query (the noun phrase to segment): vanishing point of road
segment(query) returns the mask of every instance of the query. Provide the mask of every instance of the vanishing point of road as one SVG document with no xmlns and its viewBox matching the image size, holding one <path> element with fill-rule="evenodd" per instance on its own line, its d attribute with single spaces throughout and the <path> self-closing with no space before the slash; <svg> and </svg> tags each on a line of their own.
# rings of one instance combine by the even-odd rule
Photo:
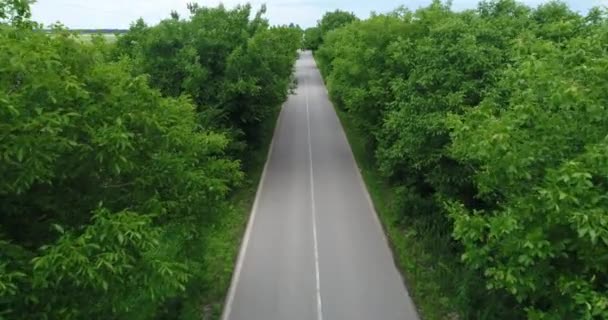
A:
<svg viewBox="0 0 608 320">
<path fill-rule="evenodd" d="M 417 313 L 396 267 L 390 250 L 338 118 L 329 100 L 322 79 L 310 52 L 302 52 L 296 64 L 297 90 L 283 106 L 243 242 L 222 318 L 228 320 L 418 320 Z"/>
</svg>

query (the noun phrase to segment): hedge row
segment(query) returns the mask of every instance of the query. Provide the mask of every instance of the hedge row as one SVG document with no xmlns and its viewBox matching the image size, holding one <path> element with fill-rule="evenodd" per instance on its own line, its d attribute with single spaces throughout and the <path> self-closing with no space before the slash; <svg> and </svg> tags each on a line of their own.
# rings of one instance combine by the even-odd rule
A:
<svg viewBox="0 0 608 320">
<path fill-rule="evenodd" d="M 316 55 L 334 100 L 369 137 L 367 144 L 377 167 L 400 197 L 399 207 L 404 228 L 433 225 L 438 238 L 443 234 L 452 236 L 449 250 L 478 281 L 468 283 L 453 278 L 452 283 L 468 303 L 459 307 L 460 316 L 468 318 L 589 319 L 608 319 L 608 149 L 608 18 L 605 10 L 593 9 L 583 16 L 559 2 L 549 2 L 534 9 L 510 0 L 481 2 L 476 9 L 457 12 L 439 1 L 414 12 L 404 9 L 354 22 L 327 34 Z"/>
<path fill-rule="evenodd" d="M 257 147 L 260 124 L 273 114 L 287 94 L 301 33 L 293 28 L 269 27 L 261 12 L 253 19 L 249 19 L 251 8 L 246 6 L 233 9 L 191 7 L 191 16 L 183 20 L 176 15 L 151 28 L 138 22 L 112 46 L 99 37 L 86 44 L 75 35 L 56 28 L 50 35 L 29 19 L 28 1 L 14 0 L 0 3 L 0 319 L 152 319 L 162 311 L 166 303 L 199 283 L 205 269 L 200 250 L 207 236 L 201 233 L 201 226 L 210 225 L 231 208 L 230 197 L 243 179 L 241 164 L 247 151 Z"/>
</svg>

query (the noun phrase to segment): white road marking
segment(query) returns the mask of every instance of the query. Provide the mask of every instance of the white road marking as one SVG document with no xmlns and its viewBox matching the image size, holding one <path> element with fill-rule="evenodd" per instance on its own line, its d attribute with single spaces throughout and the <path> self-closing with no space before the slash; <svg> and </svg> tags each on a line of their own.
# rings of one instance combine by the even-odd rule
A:
<svg viewBox="0 0 608 320">
<path fill-rule="evenodd" d="M 259 204 L 259 199 L 262 192 L 266 177 L 267 169 L 272 153 L 274 149 L 276 133 L 279 130 L 283 113 L 283 107 L 282 105 L 278 118 L 273 135 L 260 181 L 256 191 L 256 195 L 244 237 L 237 260 L 237 262 L 229 290 L 228 295 L 221 319 L 224 320 L 229 320 L 233 303 L 241 273 L 252 230 Z"/>
<path fill-rule="evenodd" d="M 383 238 L 390 249 L 391 243 L 385 231 L 382 223 L 377 212 L 369 191 L 362 175 L 361 170 L 358 165 L 357 161 L 352 150 L 351 146 L 343 126 L 337 113 L 338 111 L 334 108 L 333 104 L 330 99 L 329 103 L 330 103 L 336 114 L 335 118 L 337 122 L 342 137 L 349 149 L 352 161 L 351 162 L 357 174 L 360 187 L 363 189 L 366 199 L 374 220 L 381 231 Z M 395 266 L 398 275 L 401 279 L 402 283 L 406 283 L 403 277 L 395 261 Z M 325 86 L 324 78 L 319 74 L 319 78 L 321 79 L 321 83 Z M 316 63 L 313 57 L 313 63 L 317 68 Z M 409 292 L 407 289 L 406 293 L 409 297 Z M 391 250 L 391 258 L 393 254 Z"/>
<path fill-rule="evenodd" d="M 308 136 L 309 159 L 310 167 L 310 181 L 311 203 L 313 230 L 314 253 L 315 265 L 316 290 L 317 310 L 317 320 L 323 320 L 322 303 L 320 289 L 319 263 L 318 244 L 317 232 L 316 223 L 316 210 L 314 194 L 314 175 L 312 161 L 312 148 L 311 137 L 310 118 L 309 105 L 308 88 L 307 86 L 305 91 L 306 105 L 307 122 Z"/>
</svg>

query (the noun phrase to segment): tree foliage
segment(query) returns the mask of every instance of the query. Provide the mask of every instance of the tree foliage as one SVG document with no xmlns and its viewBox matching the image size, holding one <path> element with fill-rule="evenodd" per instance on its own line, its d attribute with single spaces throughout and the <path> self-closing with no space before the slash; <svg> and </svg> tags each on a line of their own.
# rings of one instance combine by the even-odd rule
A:
<svg viewBox="0 0 608 320">
<path fill-rule="evenodd" d="M 228 130 L 233 135 L 255 145 L 261 124 L 284 99 L 289 85 L 292 65 L 296 57 L 296 50 L 300 45 L 300 31 L 295 27 L 268 27 L 268 23 L 263 17 L 264 7 L 250 20 L 252 6 L 246 5 L 228 10 L 222 6 L 215 8 L 191 7 L 192 16 L 185 21 L 175 17 L 162 21 L 158 26 L 148 27 L 141 21 L 136 22 L 127 34 L 120 37 L 117 43 L 116 55 L 121 56 L 127 55 L 134 60 L 136 72 L 150 74 L 153 86 L 170 96 L 189 95 L 197 105 L 200 121 L 219 130 Z"/>
<path fill-rule="evenodd" d="M 318 23 L 318 27 L 322 38 L 324 38 L 329 32 L 334 30 L 345 26 L 359 19 L 352 13 L 340 10 L 334 10 L 336 11 L 324 13 L 324 15 Z"/>
<path fill-rule="evenodd" d="M 16 26 L 18 26 L 28 21 L 31 16 L 30 4 L 35 0 L 0 0 L 0 23 L 10 23 Z"/>
<path fill-rule="evenodd" d="M 481 2 L 477 9 L 457 12 L 439 1 L 413 12 L 401 9 L 347 25 L 327 34 L 316 55 L 335 102 L 348 113 L 358 127 L 369 134 L 368 146 L 380 170 L 395 188 L 404 190 L 403 216 L 406 221 L 429 220 L 442 228 L 440 232 L 453 235 L 453 252 L 461 257 L 469 270 L 478 270 L 488 291 L 475 294 L 511 296 L 505 303 L 518 305 L 529 319 L 608 319 L 608 291 L 606 287 L 608 243 L 607 161 L 608 115 L 603 83 L 607 78 L 606 58 L 608 22 L 604 11 L 593 9 L 584 17 L 558 2 L 550 2 L 533 9 L 509 0 Z M 509 314 L 501 310 L 501 318 L 519 317 L 516 309 Z M 472 314 L 460 310 L 468 318 Z"/>
<path fill-rule="evenodd" d="M 242 154 L 233 153 L 235 132 L 244 132 L 247 139 L 238 143 L 255 142 L 259 123 L 271 116 L 287 93 L 301 33 L 294 28 L 269 26 L 260 13 L 250 21 L 248 7 L 227 10 L 223 8 L 194 8 L 190 20 L 181 20 L 175 15 L 152 28 L 139 20 L 113 49 L 99 37 L 86 44 L 67 31 L 57 29 L 49 35 L 27 20 L 29 10 L 11 4 L 28 4 L 18 1 L 0 2 L 0 13 L 7 22 L 0 24 L 0 226 L 0 319 L 153 319 L 167 301 L 184 293 L 205 268 L 199 254 L 189 249 L 206 239 L 199 226 L 212 223 L 216 217 L 230 210 L 230 196 L 244 178 L 241 170 Z"/>
<path fill-rule="evenodd" d="M 320 29 L 317 27 L 310 27 L 305 30 L 304 33 L 303 48 L 309 50 L 317 50 L 319 47 L 321 43 L 321 38 Z"/>
<path fill-rule="evenodd" d="M 359 19 L 352 13 L 340 10 L 336 10 L 334 11 L 325 13 L 323 17 L 317 22 L 317 26 L 306 29 L 304 35 L 304 42 L 303 44 L 305 49 L 313 50 L 317 50 L 331 31 L 345 26 Z"/>
</svg>

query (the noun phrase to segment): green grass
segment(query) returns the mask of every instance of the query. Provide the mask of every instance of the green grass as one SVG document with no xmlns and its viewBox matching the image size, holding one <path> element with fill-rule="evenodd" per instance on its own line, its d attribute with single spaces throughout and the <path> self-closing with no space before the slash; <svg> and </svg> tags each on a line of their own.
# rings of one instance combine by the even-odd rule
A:
<svg viewBox="0 0 608 320">
<path fill-rule="evenodd" d="M 454 306 L 456 298 L 449 297 L 456 293 L 446 288 L 455 276 L 452 263 L 437 254 L 431 254 L 429 248 L 446 245 L 446 239 L 440 239 L 436 236 L 424 234 L 414 227 L 409 228 L 400 211 L 393 206 L 397 201 L 398 194 L 386 183 L 374 166 L 370 151 L 366 148 L 366 141 L 369 139 L 365 133 L 358 131 L 349 116 L 343 111 L 335 108 L 344 129 L 379 217 L 390 242 L 396 263 L 406 279 L 406 284 L 423 319 L 457 319 Z"/>
<path fill-rule="evenodd" d="M 79 39 L 86 43 L 91 42 L 93 37 L 93 36 L 98 35 L 98 34 L 87 33 L 81 33 L 83 34 L 79 34 Z M 113 43 L 115 42 L 117 38 L 115 34 L 109 34 L 105 33 L 103 34 L 99 34 L 99 35 L 103 37 L 109 43 Z"/>
</svg>

